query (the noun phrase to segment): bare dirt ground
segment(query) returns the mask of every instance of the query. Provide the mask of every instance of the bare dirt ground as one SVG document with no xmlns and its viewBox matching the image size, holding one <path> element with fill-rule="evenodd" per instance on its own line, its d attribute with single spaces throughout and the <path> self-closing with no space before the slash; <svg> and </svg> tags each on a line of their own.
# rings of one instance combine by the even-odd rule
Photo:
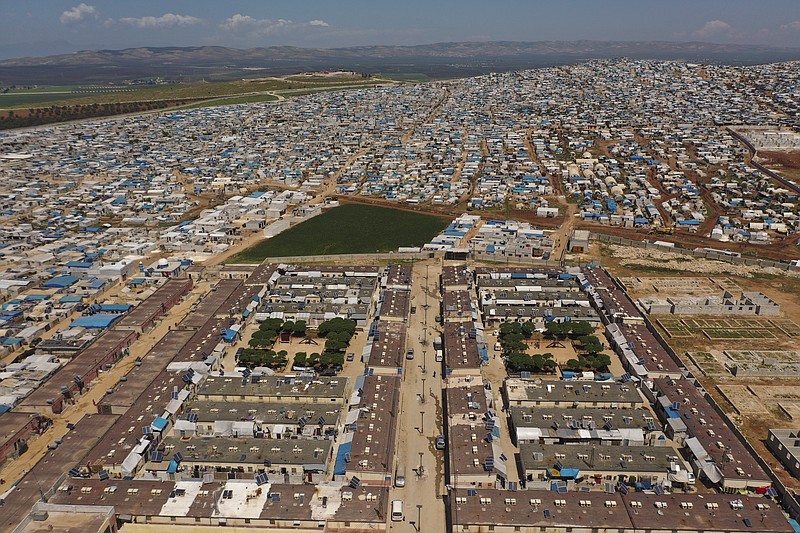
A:
<svg viewBox="0 0 800 533">
<path fill-rule="evenodd" d="M 755 159 L 768 168 L 782 175 L 791 180 L 800 180 L 800 150 L 783 151 L 759 150 Z"/>
<path fill-rule="evenodd" d="M 800 482 L 786 472 L 764 443 L 770 428 L 796 428 L 800 419 L 791 417 L 781 408 L 781 404 L 790 412 L 797 411 L 800 418 L 800 397 L 794 398 L 795 391 L 800 390 L 800 379 L 793 377 L 782 378 L 746 376 L 734 377 L 731 373 L 714 371 L 706 375 L 696 373 L 702 384 L 716 400 L 772 469 L 788 486 L 800 491 Z M 730 286 L 732 282 L 745 291 L 761 291 L 781 305 L 782 313 L 781 319 L 789 319 L 800 323 L 800 278 L 781 275 L 756 274 L 750 277 L 734 276 L 698 275 L 698 280 L 710 280 L 721 286 Z M 685 354 L 687 351 L 758 350 L 798 349 L 799 337 L 778 336 L 774 339 L 731 339 L 712 341 L 701 335 L 685 338 L 667 338 L 668 342 L 690 368 L 696 368 Z M 640 278 L 641 284 L 632 292 L 634 297 L 646 293 L 653 293 L 651 281 L 659 278 L 651 269 L 621 264 L 620 259 L 604 255 L 603 262 L 615 276 L 634 276 Z M 663 273 L 665 277 L 673 277 L 677 274 Z M 733 405 L 728 398 L 733 398 L 737 405 Z M 679 318 L 669 314 L 667 318 Z"/>
</svg>

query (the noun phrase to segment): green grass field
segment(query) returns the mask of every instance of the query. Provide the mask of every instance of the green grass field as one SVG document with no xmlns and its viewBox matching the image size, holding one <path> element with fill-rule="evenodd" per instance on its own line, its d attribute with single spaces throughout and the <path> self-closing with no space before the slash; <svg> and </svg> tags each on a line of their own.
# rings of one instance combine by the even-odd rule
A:
<svg viewBox="0 0 800 533">
<path fill-rule="evenodd" d="M 428 242 L 449 224 L 449 220 L 435 216 L 382 207 L 353 204 L 345 204 L 297 225 L 270 239 L 265 240 L 231 258 L 228 263 L 259 263 L 269 257 L 368 253 L 392 251 L 402 246 L 419 246 Z"/>
<path fill-rule="evenodd" d="M 86 94 L 72 94 L 64 92 L 52 93 L 31 92 L 27 93 L 17 92 L 8 92 L 10 93 L 0 94 L 0 108 L 38 107 L 49 106 L 51 102 L 64 102 L 72 99 L 85 98 Z"/>
<path fill-rule="evenodd" d="M 188 109 L 211 107 L 248 103 L 252 103 L 270 101 L 274 101 L 278 99 L 276 96 L 269 94 L 262 94 L 260 95 L 254 95 L 238 97 L 225 98 L 213 100 L 210 100 L 187 106 L 185 107 Z"/>
</svg>

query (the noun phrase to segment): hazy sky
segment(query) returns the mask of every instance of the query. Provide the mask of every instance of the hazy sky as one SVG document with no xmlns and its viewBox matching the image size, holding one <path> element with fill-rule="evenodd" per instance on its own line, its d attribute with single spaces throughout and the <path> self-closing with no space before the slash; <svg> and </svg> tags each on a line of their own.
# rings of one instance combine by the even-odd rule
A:
<svg viewBox="0 0 800 533">
<path fill-rule="evenodd" d="M 58 53 L 87 49 L 116 49 L 140 46 L 182 46 L 217 45 L 239 47 L 286 45 L 309 47 L 334 47 L 377 44 L 413 45 L 446 41 L 525 40 L 642 40 L 699 41 L 800 47 L 800 0 L 288 0 L 229 1 L 219 0 L 146 0 L 124 1 L 0 0 L 0 58 Z"/>
</svg>

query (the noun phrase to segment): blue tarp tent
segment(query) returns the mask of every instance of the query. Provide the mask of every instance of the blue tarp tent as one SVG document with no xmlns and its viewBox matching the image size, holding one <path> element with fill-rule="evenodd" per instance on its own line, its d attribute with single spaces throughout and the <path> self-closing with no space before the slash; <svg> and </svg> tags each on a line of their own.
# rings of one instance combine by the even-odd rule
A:
<svg viewBox="0 0 800 533">
<path fill-rule="evenodd" d="M 166 427 L 168 423 L 168 420 L 164 418 L 159 416 L 154 421 L 151 425 L 153 429 L 154 429 L 158 431 L 163 431 Z"/>
<path fill-rule="evenodd" d="M 42 286 L 46 288 L 54 288 L 59 289 L 68 287 L 72 285 L 80 279 L 74 276 L 65 275 L 63 276 L 57 276 L 43 283 Z"/>
<path fill-rule="evenodd" d="M 94 315 L 81 317 L 75 320 L 70 324 L 70 328 L 79 327 L 83 327 L 89 329 L 104 329 L 110 327 L 114 322 L 123 316 L 119 314 L 96 314 Z"/>
<path fill-rule="evenodd" d="M 334 475 L 345 475 L 347 466 L 346 455 L 350 453 L 352 446 L 352 442 L 347 442 L 340 445 L 337 453 L 335 465 L 334 470 Z"/>
<path fill-rule="evenodd" d="M 562 468 L 559 473 L 561 478 L 574 479 L 579 478 L 579 469 L 575 468 Z"/>
</svg>

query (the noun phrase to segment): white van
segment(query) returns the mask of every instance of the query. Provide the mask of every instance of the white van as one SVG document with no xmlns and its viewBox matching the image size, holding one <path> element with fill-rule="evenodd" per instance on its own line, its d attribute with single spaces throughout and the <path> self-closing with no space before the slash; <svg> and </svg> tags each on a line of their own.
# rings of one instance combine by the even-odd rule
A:
<svg viewBox="0 0 800 533">
<path fill-rule="evenodd" d="M 435 361 L 438 362 L 442 362 L 443 360 L 443 351 L 441 350 L 436 350 L 435 353 Z"/>
<path fill-rule="evenodd" d="M 403 521 L 404 519 L 403 508 L 403 504 L 402 500 L 393 500 L 391 506 L 391 521 Z"/>
<path fill-rule="evenodd" d="M 406 483 L 405 465 L 398 465 L 397 467 L 394 481 L 395 487 L 400 488 L 404 487 Z"/>
</svg>

